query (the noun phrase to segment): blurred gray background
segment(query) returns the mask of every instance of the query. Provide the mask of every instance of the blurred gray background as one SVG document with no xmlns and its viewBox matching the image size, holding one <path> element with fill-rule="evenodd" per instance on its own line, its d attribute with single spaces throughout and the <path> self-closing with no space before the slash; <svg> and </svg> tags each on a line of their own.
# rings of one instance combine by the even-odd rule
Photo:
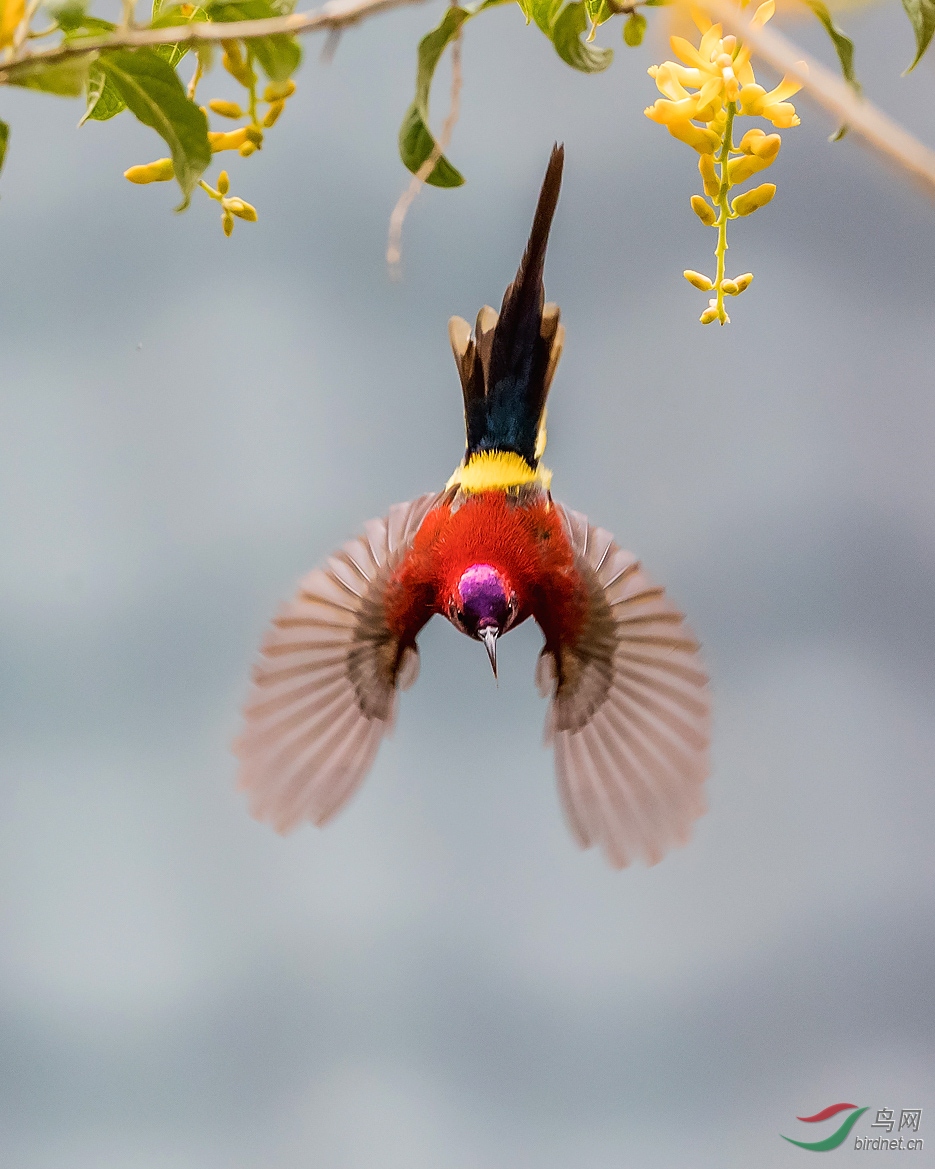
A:
<svg viewBox="0 0 935 1169">
<path fill-rule="evenodd" d="M 175 217 L 172 186 L 131 187 L 120 172 L 165 153 L 158 139 L 127 116 L 75 132 L 79 104 L 5 90 L 0 113 L 14 128 L 0 191 L 0 719 L 0 1164 L 16 1169 L 774 1169 L 810 1161 L 777 1134 L 818 1139 L 794 1118 L 836 1102 L 922 1111 L 927 1151 L 898 1158 L 934 1165 L 932 761 L 935 756 L 935 391 L 935 207 L 851 141 L 828 145 L 833 123 L 800 95 L 801 129 L 785 131 L 774 204 L 732 228 L 729 270 L 757 274 L 724 330 L 696 324 L 707 299 L 681 279 L 682 268 L 712 269 L 713 239 L 687 207 L 698 182 L 694 153 L 641 115 L 657 94 L 645 67 L 665 57 L 666 12 L 655 12 L 646 46 L 627 51 L 615 22 L 602 36 L 619 50 L 611 71 L 593 78 L 571 72 L 513 6 L 484 16 L 466 30 L 464 112 L 449 154 L 469 180 L 458 192 L 423 192 L 405 223 L 403 281 L 390 282 L 383 262 L 388 216 L 405 182 L 394 139 L 412 91 L 416 40 L 440 17 L 438 5 L 399 12 L 347 33 L 330 68 L 309 39 L 297 94 L 258 158 L 229 160 L 234 192 L 258 205 L 260 220 L 225 239 L 207 198 Z M 691 844 L 656 868 L 611 872 L 597 853 L 578 853 L 562 822 L 532 679 L 539 634 L 525 626 L 502 645 L 499 690 L 482 650 L 437 621 L 422 636 L 423 673 L 361 793 L 332 826 L 281 839 L 246 815 L 229 750 L 256 645 L 271 611 L 307 569 L 389 504 L 442 485 L 464 450 L 459 388 L 445 322 L 498 300 L 517 263 L 553 139 L 567 143 L 566 179 L 547 270 L 548 295 L 561 303 L 569 339 L 551 399 L 549 457 L 557 497 L 614 531 L 671 590 L 705 643 L 717 705 L 710 807 Z M 935 56 L 903 80 L 913 42 L 896 3 L 846 16 L 868 93 L 931 140 Z M 879 1167 L 898 1155 L 840 1149 L 838 1159 Z M 820 30 L 797 24 L 791 34 L 830 61 Z M 200 96 L 235 96 L 219 69 Z M 436 89 L 435 118 L 447 108 L 445 70 Z"/>
</svg>

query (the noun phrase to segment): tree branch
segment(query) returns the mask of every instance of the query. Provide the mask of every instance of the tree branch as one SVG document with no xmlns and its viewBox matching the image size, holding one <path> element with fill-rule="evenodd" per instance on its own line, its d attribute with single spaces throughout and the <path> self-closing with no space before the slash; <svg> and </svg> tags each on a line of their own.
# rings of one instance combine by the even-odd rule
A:
<svg viewBox="0 0 935 1169">
<path fill-rule="evenodd" d="M 697 0 L 711 17 L 749 46 L 754 53 L 777 70 L 800 81 L 804 90 L 852 131 L 862 136 L 869 145 L 904 170 L 923 187 L 930 196 L 935 196 L 935 153 L 871 103 L 859 96 L 854 89 L 819 62 L 805 54 L 781 34 L 771 29 L 750 27 L 749 16 L 730 0 Z"/>
<path fill-rule="evenodd" d="M 8 74 L 18 66 L 40 64 L 51 64 L 106 49 L 222 41 L 283 34 L 295 34 L 319 31 L 339 31 L 373 15 L 426 1 L 422 0 L 330 0 L 317 10 L 273 18 L 232 22 L 197 22 L 156 29 L 122 28 L 107 36 L 84 38 L 80 41 L 34 50 L 27 44 L 0 64 L 0 84 L 6 81 Z"/>
<path fill-rule="evenodd" d="M 935 195 L 935 153 L 872 104 L 856 94 L 852 88 L 816 60 L 807 56 L 777 31 L 764 28 L 751 28 L 747 15 L 731 0 L 698 0 L 713 18 L 752 47 L 755 54 L 781 72 L 801 80 L 804 89 L 821 105 L 883 155 L 920 183 L 930 195 Z M 426 0 L 330 0 L 318 10 L 274 18 L 225 23 L 198 22 L 158 29 L 120 29 L 109 35 L 36 50 L 27 41 L 0 65 L 0 85 L 8 80 L 10 72 L 24 65 L 52 64 L 105 49 L 218 41 L 288 33 L 295 34 L 319 31 L 338 32 L 370 16 Z"/>
</svg>

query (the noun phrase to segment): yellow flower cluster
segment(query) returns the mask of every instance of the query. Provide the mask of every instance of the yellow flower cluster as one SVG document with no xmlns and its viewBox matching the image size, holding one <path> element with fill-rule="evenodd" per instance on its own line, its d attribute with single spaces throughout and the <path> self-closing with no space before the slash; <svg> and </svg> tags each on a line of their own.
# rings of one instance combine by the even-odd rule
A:
<svg viewBox="0 0 935 1169">
<path fill-rule="evenodd" d="M 727 221 L 753 213 L 771 200 L 777 188 L 767 182 L 728 201 L 728 191 L 774 163 L 781 145 L 780 136 L 751 128 L 735 146 L 732 136 L 736 116 L 763 117 L 779 130 L 799 125 L 799 119 L 789 99 L 802 87 L 800 82 L 787 76 L 770 92 L 756 82 L 749 48 L 732 36 L 722 36 L 722 25 L 712 23 L 704 13 L 692 8 L 692 17 L 702 35 L 697 48 L 684 38 L 673 36 L 670 43 L 678 61 L 667 61 L 648 70 L 663 96 L 643 112 L 652 120 L 666 127 L 672 135 L 697 151 L 705 196 L 694 195 L 690 205 L 704 225 L 718 228 L 717 275 L 713 280 L 689 270 L 683 274 L 697 288 L 717 293 L 700 319 L 703 323 L 730 322 L 724 306 L 724 295 L 738 296 L 752 281 L 752 273 L 731 279 L 724 275 Z M 750 24 L 762 27 L 775 13 L 775 0 L 767 0 L 759 6 Z"/>
<path fill-rule="evenodd" d="M 734 104 L 740 114 L 765 117 L 780 129 L 798 126 L 799 120 L 793 105 L 786 100 L 802 88 L 799 82 L 786 78 L 770 93 L 757 83 L 750 60 L 750 49 L 738 44 L 734 36 L 722 37 L 722 26 L 713 24 L 700 10 L 692 9 L 692 16 L 703 35 L 697 48 L 682 37 L 671 37 L 671 48 L 683 64 L 670 61 L 648 69 L 663 97 L 644 111 L 647 117 L 666 126 L 674 136 L 688 143 L 701 153 L 714 153 L 722 136 L 716 123 L 726 118 L 726 106 Z M 766 0 L 757 10 L 751 23 L 755 27 L 764 25 L 774 14 L 775 0 Z M 705 123 L 705 129 L 692 125 L 696 120 Z"/>
<path fill-rule="evenodd" d="M 257 78 L 253 66 L 252 51 L 248 48 L 245 58 L 238 41 L 223 41 L 223 66 L 248 92 L 248 109 L 244 109 L 236 102 L 212 98 L 202 110 L 207 115 L 209 110 L 218 116 L 234 120 L 247 119 L 247 124 L 228 131 L 207 131 L 212 154 L 235 149 L 243 157 L 248 157 L 263 146 L 264 131 L 275 124 L 296 88 L 294 81 L 272 82 L 266 86 L 261 99 L 257 95 Z M 240 198 L 229 196 L 229 178 L 226 171 L 221 171 L 215 189 L 203 180 L 197 185 L 212 199 L 220 203 L 222 227 L 226 237 L 232 234 L 235 217 L 252 223 L 258 219 L 255 207 Z M 126 179 L 137 184 L 170 181 L 175 177 L 172 160 L 168 158 L 130 168 L 123 173 Z M 201 58 L 189 88 L 189 96 L 192 100 L 203 71 L 203 63 Z M 268 107 L 263 115 L 258 107 L 264 104 Z"/>
<path fill-rule="evenodd" d="M 234 225 L 234 216 L 249 222 L 256 222 L 258 217 L 256 210 L 252 205 L 237 197 L 228 197 L 229 185 L 229 177 L 226 171 L 221 171 L 218 177 L 216 190 L 203 181 L 198 184 L 209 197 L 219 202 L 222 208 L 222 225 L 225 235 L 229 237 L 232 233 Z M 129 168 L 124 174 L 125 178 L 134 183 L 143 185 L 155 182 L 170 181 L 175 177 L 172 158 L 164 158 L 151 163 Z"/>
</svg>

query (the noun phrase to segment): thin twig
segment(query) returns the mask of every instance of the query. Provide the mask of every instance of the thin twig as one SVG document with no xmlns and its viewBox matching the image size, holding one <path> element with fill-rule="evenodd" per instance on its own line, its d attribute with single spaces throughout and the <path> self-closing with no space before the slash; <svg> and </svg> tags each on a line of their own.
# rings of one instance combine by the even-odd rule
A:
<svg viewBox="0 0 935 1169">
<path fill-rule="evenodd" d="M 199 56 L 197 61 L 196 68 L 190 80 L 187 90 L 187 96 L 190 101 L 194 101 L 198 86 L 202 78 L 204 70 L 203 59 Z"/>
<path fill-rule="evenodd" d="M 345 28 L 371 16 L 394 9 L 425 2 L 425 0 L 331 0 L 319 9 L 307 12 L 256 20 L 229 22 L 199 22 L 163 28 L 120 29 L 108 35 L 36 50 L 24 46 L 0 64 L 0 85 L 7 80 L 7 74 L 16 67 L 25 64 L 52 64 L 77 56 L 92 55 L 101 50 L 107 49 L 244 39 L 282 34 L 296 34 Z"/>
<path fill-rule="evenodd" d="M 461 55 L 461 45 L 462 27 L 459 27 L 452 42 L 451 61 L 452 70 L 449 111 L 431 153 L 412 178 L 407 188 L 400 197 L 390 217 L 386 261 L 390 270 L 391 278 L 398 279 L 401 256 L 401 239 L 404 222 L 411 205 L 447 147 L 459 117 L 462 82 Z"/>
<path fill-rule="evenodd" d="M 29 27 L 42 0 L 31 0 L 27 6 L 23 17 L 14 35 L 13 46 L 14 52 L 18 51 L 29 36 Z"/>
<path fill-rule="evenodd" d="M 329 65 L 333 62 L 343 34 L 343 28 L 331 28 L 328 32 L 320 53 L 320 60 L 322 64 Z"/>
<path fill-rule="evenodd" d="M 120 24 L 117 31 L 121 33 L 126 30 L 131 29 L 135 26 L 135 0 L 122 0 L 122 15 Z"/>
<path fill-rule="evenodd" d="M 808 56 L 781 34 L 771 29 L 751 27 L 749 17 L 732 0 L 697 0 L 711 17 L 749 46 L 754 53 L 777 70 L 800 81 L 805 91 L 855 133 L 861 135 L 867 143 L 922 184 L 930 196 L 935 196 L 935 153 L 871 103 L 857 95 L 853 88 L 816 60 Z"/>
</svg>

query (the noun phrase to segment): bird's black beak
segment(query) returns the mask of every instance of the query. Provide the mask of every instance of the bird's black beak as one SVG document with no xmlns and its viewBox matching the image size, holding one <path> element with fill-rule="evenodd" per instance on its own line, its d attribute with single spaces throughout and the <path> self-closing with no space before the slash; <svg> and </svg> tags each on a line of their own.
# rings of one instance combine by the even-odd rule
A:
<svg viewBox="0 0 935 1169">
<path fill-rule="evenodd" d="M 499 629 L 493 625 L 487 625 L 481 630 L 480 635 L 485 645 L 493 671 L 495 679 L 497 678 L 496 644 L 499 633 Z"/>
</svg>

